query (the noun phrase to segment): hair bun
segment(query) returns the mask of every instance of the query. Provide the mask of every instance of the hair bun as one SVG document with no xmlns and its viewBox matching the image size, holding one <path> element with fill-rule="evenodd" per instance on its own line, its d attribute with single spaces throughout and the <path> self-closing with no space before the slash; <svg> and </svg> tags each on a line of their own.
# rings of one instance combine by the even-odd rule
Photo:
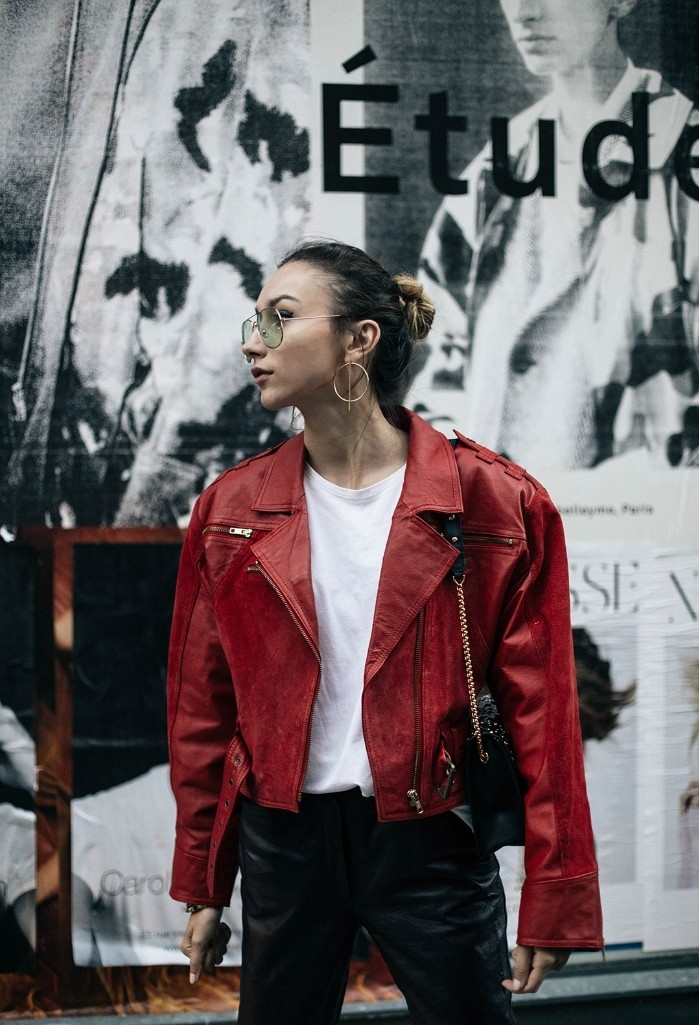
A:
<svg viewBox="0 0 699 1025">
<path fill-rule="evenodd" d="M 397 288 L 399 298 L 410 333 L 412 340 L 418 341 L 426 337 L 430 330 L 435 317 L 436 309 L 432 301 L 420 282 L 412 276 L 407 274 L 396 274 L 393 279 Z"/>
</svg>

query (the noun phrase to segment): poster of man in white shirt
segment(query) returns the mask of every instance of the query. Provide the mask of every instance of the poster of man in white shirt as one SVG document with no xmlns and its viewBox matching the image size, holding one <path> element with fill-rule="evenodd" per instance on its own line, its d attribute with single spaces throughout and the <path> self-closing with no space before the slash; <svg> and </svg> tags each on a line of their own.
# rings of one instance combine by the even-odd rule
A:
<svg viewBox="0 0 699 1025">
<path fill-rule="evenodd" d="M 367 12 L 374 43 L 394 41 L 390 52 L 366 68 L 371 81 L 398 81 L 401 94 L 392 117 L 393 145 L 367 147 L 369 172 L 395 171 L 395 194 L 367 197 L 367 236 L 372 248 L 391 264 L 416 266 L 439 311 L 408 403 L 447 432 L 453 426 L 549 482 L 553 473 L 591 469 L 624 458 L 630 473 L 695 465 L 699 460 L 699 182 L 696 167 L 699 144 L 696 69 L 697 6 L 652 0 L 510 0 L 474 5 L 451 0 L 428 18 L 427 5 L 417 5 L 422 30 L 395 37 L 389 2 Z M 373 124 L 387 124 L 386 104 L 368 104 Z M 428 165 L 432 188 L 415 188 Z M 426 226 L 416 239 L 417 220 Z"/>
</svg>

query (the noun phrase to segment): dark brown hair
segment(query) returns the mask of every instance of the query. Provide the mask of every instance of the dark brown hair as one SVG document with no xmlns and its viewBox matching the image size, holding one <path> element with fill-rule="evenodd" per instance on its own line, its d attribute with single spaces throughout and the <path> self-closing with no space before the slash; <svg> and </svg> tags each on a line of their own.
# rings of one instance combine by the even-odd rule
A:
<svg viewBox="0 0 699 1025">
<path fill-rule="evenodd" d="M 334 321 L 335 329 L 342 330 L 358 320 L 369 319 L 376 321 L 381 331 L 381 337 L 366 368 L 373 390 L 384 413 L 389 415 L 402 400 L 410 383 L 414 344 L 426 336 L 434 320 L 435 308 L 419 281 L 407 274 L 390 275 L 388 271 L 361 249 L 344 243 L 321 239 L 304 241 L 285 256 L 278 266 L 294 262 L 311 263 L 326 275 L 336 312 L 343 315 Z"/>
</svg>

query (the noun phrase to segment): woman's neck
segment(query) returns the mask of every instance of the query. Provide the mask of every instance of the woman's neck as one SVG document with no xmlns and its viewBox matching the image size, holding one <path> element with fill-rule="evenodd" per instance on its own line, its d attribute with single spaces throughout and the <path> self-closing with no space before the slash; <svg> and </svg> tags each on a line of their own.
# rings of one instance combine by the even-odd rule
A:
<svg viewBox="0 0 699 1025">
<path fill-rule="evenodd" d="M 368 406 L 362 401 L 350 408 L 340 407 L 318 419 L 308 414 L 304 417 L 304 439 L 308 460 L 313 469 L 330 482 L 342 487 L 357 489 L 369 486 L 385 478 L 405 464 L 408 450 L 408 434 L 388 422 L 377 403 Z"/>
</svg>

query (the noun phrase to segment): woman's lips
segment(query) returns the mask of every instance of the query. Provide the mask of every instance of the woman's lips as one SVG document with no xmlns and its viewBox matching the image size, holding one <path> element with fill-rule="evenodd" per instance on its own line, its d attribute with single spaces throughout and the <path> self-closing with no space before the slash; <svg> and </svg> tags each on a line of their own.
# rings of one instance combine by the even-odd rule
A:
<svg viewBox="0 0 699 1025">
<path fill-rule="evenodd" d="M 271 371 L 266 371 L 259 368 L 254 368 L 252 371 L 252 375 L 256 383 L 260 384 L 263 381 L 267 379 L 271 376 Z"/>
</svg>

